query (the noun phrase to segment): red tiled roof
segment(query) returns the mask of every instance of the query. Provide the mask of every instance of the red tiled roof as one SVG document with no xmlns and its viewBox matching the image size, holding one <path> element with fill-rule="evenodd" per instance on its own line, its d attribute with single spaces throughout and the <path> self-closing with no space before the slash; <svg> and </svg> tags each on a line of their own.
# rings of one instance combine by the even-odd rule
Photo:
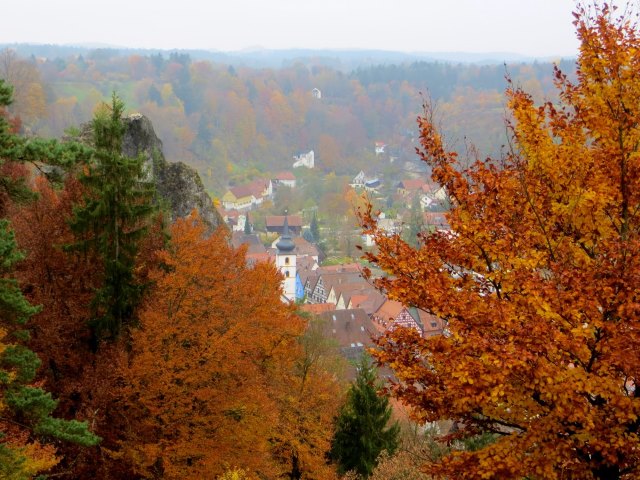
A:
<svg viewBox="0 0 640 480">
<path fill-rule="evenodd" d="M 386 300 L 385 296 L 376 290 L 368 292 L 366 300 L 360 301 L 356 308 L 361 308 L 366 311 L 367 315 L 372 315 L 383 305 Z"/>
<path fill-rule="evenodd" d="M 368 295 L 357 294 L 353 294 L 350 299 L 350 303 L 352 308 L 359 308 L 362 303 L 368 298 Z"/>
<path fill-rule="evenodd" d="M 348 264 L 343 264 L 324 266 L 320 267 L 318 270 L 319 273 L 339 273 L 356 272 L 360 272 L 361 268 L 360 264 L 356 263 L 352 263 Z"/>
<path fill-rule="evenodd" d="M 276 180 L 294 181 L 296 178 L 294 174 L 288 171 L 283 171 L 285 172 L 279 172 L 275 177 Z"/>
<path fill-rule="evenodd" d="M 428 337 L 442 334 L 444 327 L 444 321 L 440 318 L 434 315 L 428 313 L 422 310 L 418 310 L 419 318 L 422 325 L 423 331 L 423 336 Z"/>
<path fill-rule="evenodd" d="M 406 179 L 408 180 L 404 180 L 400 183 L 403 189 L 412 191 L 413 190 L 418 190 L 422 189 L 425 184 L 424 180 L 420 179 Z"/>
<path fill-rule="evenodd" d="M 299 308 L 303 311 L 315 314 L 319 314 L 324 312 L 333 311 L 335 310 L 335 304 L 331 303 L 320 303 L 318 304 L 304 304 Z"/>
<path fill-rule="evenodd" d="M 245 257 L 248 264 L 263 263 L 270 263 L 273 261 L 271 257 L 268 253 L 264 252 L 265 253 L 247 253 Z"/>
<path fill-rule="evenodd" d="M 428 225 L 432 225 L 438 227 L 444 227 L 448 228 L 449 226 L 445 214 L 441 212 L 424 212 L 423 216 L 424 222 Z"/>
<path fill-rule="evenodd" d="M 391 319 L 395 319 L 402 311 L 405 307 L 400 302 L 393 300 L 388 300 L 382 304 L 382 305 L 375 314 L 383 321 L 388 321 Z"/>
<path fill-rule="evenodd" d="M 285 216 L 266 216 L 265 221 L 267 227 L 280 227 L 284 225 Z M 302 217 L 298 215 L 292 215 L 288 217 L 288 225 L 291 227 L 302 227 Z"/>
<path fill-rule="evenodd" d="M 302 237 L 294 237 L 293 241 L 295 245 L 295 251 L 296 255 L 303 256 L 319 256 L 319 251 L 317 246 L 309 242 Z"/>
<path fill-rule="evenodd" d="M 241 185 L 234 187 L 230 188 L 231 193 L 238 199 L 244 197 L 250 196 L 253 195 L 255 196 L 252 189 L 251 189 L 249 185 Z"/>
</svg>

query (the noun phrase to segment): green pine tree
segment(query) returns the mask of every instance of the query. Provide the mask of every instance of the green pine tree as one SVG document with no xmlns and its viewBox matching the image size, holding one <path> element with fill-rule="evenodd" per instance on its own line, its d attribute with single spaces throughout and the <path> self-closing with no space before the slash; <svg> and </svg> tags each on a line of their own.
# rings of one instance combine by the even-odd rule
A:
<svg viewBox="0 0 640 480">
<path fill-rule="evenodd" d="M 31 385 L 40 365 L 37 355 L 21 343 L 29 339 L 28 331 L 23 328 L 30 317 L 40 311 L 39 307 L 31 305 L 23 295 L 16 280 L 12 276 L 16 264 L 23 258 L 23 254 L 18 251 L 14 235 L 7 219 L 0 219 L 0 420 L 18 425 L 40 437 L 50 437 L 86 446 L 95 445 L 101 440 L 88 430 L 86 422 L 70 421 L 50 417 L 58 402 L 47 392 Z M 13 134 L 4 111 L 11 101 L 11 88 L 0 78 L 0 166 L 10 162 L 22 163 L 36 158 L 47 159 L 55 154 L 46 149 L 48 145 L 58 152 L 64 151 L 64 146 L 46 141 L 28 141 Z M 26 459 L 21 449 L 15 447 L 0 426 L 0 478 L 30 478 L 25 469 Z M 33 196 L 24 180 L 2 175 L 0 179 L 1 194 L 5 200 L 25 200 Z M 71 145 L 72 153 L 67 152 L 67 158 L 72 158 L 75 154 L 86 150 Z"/>
<path fill-rule="evenodd" d="M 398 445 L 398 436 L 400 428 L 397 422 L 388 426 L 392 411 L 387 397 L 378 395 L 379 387 L 376 370 L 372 365 L 369 358 L 363 357 L 358 364 L 358 376 L 348 391 L 347 399 L 336 420 L 336 430 L 332 446 L 331 456 L 337 462 L 339 471 L 343 474 L 352 470 L 367 478 L 375 468 L 377 458 L 384 449 L 393 455 Z"/>
<path fill-rule="evenodd" d="M 310 233 L 311 233 L 313 237 L 315 242 L 318 243 L 320 242 L 320 233 L 317 218 L 315 211 L 314 213 L 310 223 Z"/>
<path fill-rule="evenodd" d="M 244 228 L 244 234 L 247 235 L 251 234 L 252 232 L 252 228 L 249 220 L 249 216 L 248 211 L 246 214 Z"/>
<path fill-rule="evenodd" d="M 413 199 L 409 213 L 408 227 L 405 231 L 405 239 L 411 246 L 416 247 L 420 244 L 419 235 L 425 228 L 424 221 L 423 212 L 420 201 L 420 195 L 416 194 Z"/>
<path fill-rule="evenodd" d="M 102 285 L 96 292 L 92 306 L 94 312 L 91 324 L 96 342 L 102 338 L 118 336 L 124 323 L 132 321 L 134 309 L 142 295 L 143 285 L 136 281 L 134 274 L 135 259 L 140 241 L 146 233 L 152 216 L 156 209 L 153 203 L 155 191 L 153 184 L 147 180 L 143 157 L 129 158 L 121 153 L 125 126 L 122 119 L 124 104 L 114 93 L 111 105 L 103 104 L 96 114 L 92 123 L 95 152 L 87 173 L 80 179 L 89 191 L 84 204 L 75 208 L 71 226 L 78 239 L 77 243 L 70 247 L 84 250 L 93 249 L 102 260 L 104 269 Z"/>
<path fill-rule="evenodd" d="M 27 138 L 21 137 L 12 133 L 12 125 L 9 121 L 9 116 L 6 109 L 11 103 L 13 88 L 0 78 L 0 167 L 10 163 L 29 163 L 42 173 L 46 173 L 49 178 L 78 164 L 86 162 L 90 158 L 91 149 L 76 142 L 61 143 L 53 139 Z M 14 178 L 8 175 L 0 174 L 0 214 L 4 214 L 4 207 L 8 197 L 13 201 L 27 201 L 35 197 L 34 193 L 27 187 L 24 177 Z"/>
</svg>

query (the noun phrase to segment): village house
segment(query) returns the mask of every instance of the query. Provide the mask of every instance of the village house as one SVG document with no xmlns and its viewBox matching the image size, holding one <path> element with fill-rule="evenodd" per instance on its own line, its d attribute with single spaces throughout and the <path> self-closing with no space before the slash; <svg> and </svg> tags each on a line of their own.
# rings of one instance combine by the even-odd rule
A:
<svg viewBox="0 0 640 480">
<path fill-rule="evenodd" d="M 292 172 L 287 171 L 283 171 L 276 174 L 273 180 L 274 187 L 283 186 L 291 188 L 296 188 L 296 178 Z"/>
<path fill-rule="evenodd" d="M 313 88 L 311 92 L 312 93 L 312 97 L 316 99 L 320 99 L 322 98 L 322 94 L 321 90 L 317 88 Z"/>
<path fill-rule="evenodd" d="M 360 309 L 354 309 L 352 310 L 328 311 L 319 314 L 319 317 L 325 321 L 327 325 L 326 330 L 329 337 L 335 340 L 344 356 L 349 360 L 356 361 L 362 356 L 366 349 L 373 346 L 372 336 L 376 335 L 377 331 L 371 320 L 364 310 Z"/>
<path fill-rule="evenodd" d="M 344 283 L 352 283 L 362 278 L 360 272 L 341 272 L 339 273 L 320 273 L 319 278 L 311 295 L 311 303 L 328 303 L 328 296 L 332 288 L 337 285 Z"/>
<path fill-rule="evenodd" d="M 383 332 L 388 330 L 392 330 L 400 326 L 414 329 L 422 336 L 424 332 L 424 329 L 420 322 L 420 319 L 416 309 L 413 316 L 408 308 L 397 301 L 387 299 L 373 315 L 372 318 L 375 322 L 379 331 Z"/>
<path fill-rule="evenodd" d="M 367 179 L 365 175 L 364 171 L 361 170 L 353 179 L 350 185 L 353 188 L 364 188 L 365 183 Z"/>
<path fill-rule="evenodd" d="M 423 179 L 418 178 L 416 179 L 406 179 L 399 182 L 395 191 L 400 195 L 404 197 L 412 196 L 415 194 L 426 193 L 423 187 L 426 187 L 428 192 L 428 186 Z"/>
<path fill-rule="evenodd" d="M 416 309 L 419 316 L 421 324 L 423 328 L 423 337 L 427 338 L 432 336 L 443 335 L 445 328 L 445 322 L 440 318 L 436 316 L 419 309 Z"/>
<path fill-rule="evenodd" d="M 280 235 L 283 233 L 285 216 L 266 216 L 265 220 L 267 232 L 272 233 L 276 233 Z M 302 217 L 298 215 L 287 216 L 288 222 L 288 226 L 289 232 L 293 235 L 300 235 L 302 228 Z"/>
<path fill-rule="evenodd" d="M 335 304 L 325 303 L 323 304 L 304 304 L 300 306 L 300 310 L 311 314 L 318 315 L 325 312 L 334 311 L 335 309 Z"/>
<path fill-rule="evenodd" d="M 222 197 L 222 204 L 225 209 L 230 210 L 242 210 L 251 209 L 253 206 L 260 205 L 264 200 L 273 197 L 273 186 L 270 179 L 258 179 L 249 183 L 230 188 Z"/>
<path fill-rule="evenodd" d="M 230 210 L 228 211 L 223 211 L 222 215 L 223 219 L 230 228 L 232 232 L 244 232 L 245 230 L 246 222 L 250 221 L 249 212 L 244 212 L 236 210 Z"/>
<path fill-rule="evenodd" d="M 336 302 L 336 309 L 362 308 L 364 307 L 349 307 L 352 303 L 352 298 L 356 297 L 356 303 L 361 303 L 378 291 L 374 287 L 367 283 L 367 286 L 358 285 L 359 288 L 346 288 L 338 289 L 338 294 Z"/>
<path fill-rule="evenodd" d="M 384 233 L 389 236 L 396 234 L 401 233 L 402 229 L 402 225 L 400 221 L 396 219 L 390 219 L 380 215 L 377 220 L 378 229 Z M 373 247 L 375 243 L 373 236 L 369 234 L 363 234 L 362 237 L 365 247 Z"/>
<path fill-rule="evenodd" d="M 374 288 L 363 278 L 361 277 L 354 282 L 346 283 L 338 283 L 332 285 L 327 297 L 328 302 L 336 304 L 336 308 L 340 302 L 341 296 L 346 295 L 350 296 L 354 292 L 361 292 L 369 290 Z M 346 309 L 343 298 L 340 309 Z"/>
<path fill-rule="evenodd" d="M 338 274 L 351 274 L 351 278 L 356 278 L 361 277 L 359 264 L 355 263 L 351 264 L 347 264 L 331 266 L 320 267 L 307 277 L 304 287 L 306 299 L 310 303 L 325 303 L 328 291 L 325 291 L 325 283 L 326 279 L 322 279 L 324 275 L 326 277 Z"/>
<path fill-rule="evenodd" d="M 347 309 L 362 308 L 371 318 L 385 302 L 386 298 L 383 294 L 373 288 L 372 290 L 360 292 L 351 296 L 347 305 Z"/>
<path fill-rule="evenodd" d="M 222 197 L 222 204 L 225 209 L 230 210 L 242 210 L 249 209 L 256 203 L 256 199 L 253 195 L 251 189 L 246 186 L 237 186 L 229 189 Z"/>
<path fill-rule="evenodd" d="M 423 212 L 423 219 L 425 226 L 435 229 L 437 231 L 450 231 L 450 226 L 445 216 L 444 212 Z"/>
</svg>

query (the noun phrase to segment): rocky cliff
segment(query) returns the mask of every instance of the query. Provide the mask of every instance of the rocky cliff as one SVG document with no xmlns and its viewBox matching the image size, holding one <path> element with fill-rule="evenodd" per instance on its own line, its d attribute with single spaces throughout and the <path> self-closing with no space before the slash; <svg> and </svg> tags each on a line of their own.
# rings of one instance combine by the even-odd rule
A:
<svg viewBox="0 0 640 480">
<path fill-rule="evenodd" d="M 146 161 L 147 167 L 160 195 L 167 203 L 170 209 L 172 221 L 178 218 L 187 216 L 194 208 L 198 210 L 204 221 L 213 229 L 224 224 L 223 220 L 215 209 L 209 196 L 206 192 L 198 173 L 191 167 L 181 162 L 168 162 L 164 157 L 161 140 L 156 135 L 150 120 L 142 114 L 133 114 L 123 119 L 127 129 L 123 141 L 123 155 L 132 156 L 143 155 Z M 82 137 L 86 138 L 85 132 L 90 134 L 85 127 Z"/>
</svg>

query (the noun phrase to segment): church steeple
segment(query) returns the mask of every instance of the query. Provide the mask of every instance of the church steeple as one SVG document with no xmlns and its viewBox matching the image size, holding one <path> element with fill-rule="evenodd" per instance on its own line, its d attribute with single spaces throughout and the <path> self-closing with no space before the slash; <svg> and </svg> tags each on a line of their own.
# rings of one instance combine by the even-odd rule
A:
<svg viewBox="0 0 640 480">
<path fill-rule="evenodd" d="M 286 254 L 291 252 L 295 249 L 295 245 L 290 234 L 288 224 L 288 218 L 285 212 L 285 216 L 283 228 L 283 233 L 279 240 L 276 244 L 276 248 L 278 249 L 278 253 L 282 254 Z"/>
<path fill-rule="evenodd" d="M 292 239 L 289 229 L 287 213 L 285 210 L 285 216 L 283 224 L 283 232 L 280 238 L 276 244 L 276 266 L 283 275 L 283 298 L 287 301 L 296 301 L 296 263 L 295 244 Z"/>
</svg>

